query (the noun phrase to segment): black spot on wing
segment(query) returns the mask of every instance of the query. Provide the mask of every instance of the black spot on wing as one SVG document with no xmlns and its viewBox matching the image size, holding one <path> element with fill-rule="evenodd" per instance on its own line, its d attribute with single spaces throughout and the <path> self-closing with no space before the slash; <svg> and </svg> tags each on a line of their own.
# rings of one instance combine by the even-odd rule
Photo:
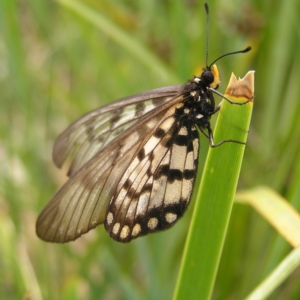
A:
<svg viewBox="0 0 300 300">
<path fill-rule="evenodd" d="M 199 138 L 199 134 L 196 128 L 193 130 L 191 130 L 191 135 L 192 139 L 196 139 L 197 138 L 198 139 Z"/>
<path fill-rule="evenodd" d="M 135 194 L 135 192 L 136 192 L 134 188 L 130 188 L 127 194 L 127 198 L 132 199 Z"/>
<path fill-rule="evenodd" d="M 152 184 L 149 184 L 149 183 L 145 185 L 144 186 L 141 191 L 141 193 L 147 193 L 152 191 Z"/>
<path fill-rule="evenodd" d="M 194 148 L 193 145 L 193 140 L 191 139 L 189 139 L 187 146 L 187 153 L 192 152 Z"/>
<path fill-rule="evenodd" d="M 138 155 L 137 156 L 140 161 L 144 159 L 145 155 L 145 151 L 143 147 L 138 153 Z"/>
<path fill-rule="evenodd" d="M 183 174 L 183 178 L 189 180 L 195 178 L 196 174 L 195 175 L 195 170 L 184 170 Z"/>
<path fill-rule="evenodd" d="M 154 180 L 155 180 L 163 176 L 166 176 L 167 178 L 169 171 L 169 165 L 160 165 L 157 169 L 155 173 L 154 174 Z"/>
<path fill-rule="evenodd" d="M 124 184 L 123 187 L 126 191 L 127 190 L 131 187 L 132 183 L 133 182 L 129 179 L 127 179 Z"/>
<path fill-rule="evenodd" d="M 157 128 L 155 132 L 154 131 L 154 136 L 157 138 L 161 138 L 165 135 L 165 131 L 161 128 Z"/>
<path fill-rule="evenodd" d="M 174 138 L 174 143 L 179 146 L 184 146 L 188 145 L 190 139 L 188 135 L 177 135 L 175 139 Z"/>
<path fill-rule="evenodd" d="M 171 183 L 175 181 L 176 180 L 182 180 L 183 178 L 183 176 L 182 171 L 181 171 L 177 169 L 170 169 L 168 175 L 168 182 L 172 182 Z"/>
<path fill-rule="evenodd" d="M 111 126 L 112 128 L 114 124 L 118 121 L 119 121 L 123 112 L 124 108 L 121 107 L 113 111 L 113 116 L 111 118 Z"/>
<path fill-rule="evenodd" d="M 146 107 L 145 108 L 145 103 L 143 102 L 139 102 L 136 106 L 135 116 L 139 117 L 139 116 L 143 115 L 144 112 Z"/>
</svg>

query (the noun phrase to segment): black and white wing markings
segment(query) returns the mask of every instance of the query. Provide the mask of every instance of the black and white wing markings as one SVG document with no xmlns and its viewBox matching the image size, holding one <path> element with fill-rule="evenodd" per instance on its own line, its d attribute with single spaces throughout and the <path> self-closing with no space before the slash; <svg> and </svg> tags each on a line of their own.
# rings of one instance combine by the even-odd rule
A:
<svg viewBox="0 0 300 300">
<path fill-rule="evenodd" d="M 53 159 L 56 165 L 60 167 L 64 164 L 68 157 L 71 157 L 72 162 L 67 176 L 72 176 L 87 162 L 104 148 L 113 140 L 119 136 L 124 131 L 132 126 L 145 116 L 146 114 L 163 105 L 175 96 L 182 87 L 182 85 L 176 85 L 152 90 L 130 97 L 124 98 L 114 103 L 105 106 L 101 108 L 88 113 L 68 127 L 56 140 L 53 150 Z"/>
<path fill-rule="evenodd" d="M 132 161 L 117 186 L 116 191 L 110 203 L 105 223 L 105 227 L 113 239 L 122 242 L 128 242 L 132 239 L 151 233 L 169 228 L 183 215 L 189 203 L 192 193 L 198 163 L 199 141 L 198 131 L 195 126 L 194 122 L 190 122 L 184 114 L 184 103 L 179 103 L 170 108 L 156 129 L 153 135 L 149 136 Z"/>
<path fill-rule="evenodd" d="M 47 241 L 56 242 L 67 242 L 75 239 L 100 224 L 104 223 L 110 201 L 117 192 L 117 187 L 122 177 L 135 158 L 140 158 L 142 154 L 141 149 L 147 150 L 144 145 L 146 141 L 153 135 L 157 127 L 161 122 L 169 108 L 178 105 L 182 105 L 183 95 L 179 92 L 177 96 L 169 100 L 169 96 L 165 96 L 169 101 L 163 101 L 164 104 L 155 108 L 146 114 L 135 124 L 120 134 L 105 147 L 96 154 L 78 170 L 50 201 L 38 218 L 36 227 L 38 236 Z"/>
</svg>

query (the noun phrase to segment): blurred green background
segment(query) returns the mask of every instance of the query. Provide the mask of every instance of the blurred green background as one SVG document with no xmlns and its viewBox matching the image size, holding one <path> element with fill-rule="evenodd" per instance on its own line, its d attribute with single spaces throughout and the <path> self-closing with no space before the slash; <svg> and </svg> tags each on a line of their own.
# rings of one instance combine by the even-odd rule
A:
<svg viewBox="0 0 300 300">
<path fill-rule="evenodd" d="M 78 1 L 2 0 L 0 4 L 0 133 L 0 295 L 8 299 L 171 299 L 193 208 L 193 203 L 185 216 L 172 230 L 139 239 L 125 245 L 113 242 L 101 226 L 74 242 L 64 245 L 47 244 L 35 236 L 35 221 L 40 211 L 66 180 L 65 174 L 52 164 L 52 145 L 58 134 L 83 113 L 119 98 L 161 86 L 184 83 L 203 68 L 205 63 L 206 20 L 202 1 L 190 0 L 181 1 L 89 0 L 78 2 L 89 8 L 88 15 L 83 8 L 76 12 L 65 3 L 73 5 Z M 224 93 L 231 71 L 242 78 L 249 69 L 256 69 L 256 85 L 254 111 L 238 189 L 245 189 L 264 184 L 273 188 L 300 210 L 300 162 L 299 158 L 300 134 L 300 58 L 299 54 L 300 40 L 300 2 L 295 0 L 285 1 L 246 1 L 238 0 L 226 1 L 208 1 L 210 8 L 210 33 L 209 58 L 210 62 L 222 54 L 252 46 L 253 50 L 249 53 L 225 58 L 218 63 L 223 83 L 219 90 Z M 244 205 L 235 204 L 214 292 L 214 299 L 242 299 L 277 265 L 290 249 L 287 243 L 252 209 Z M 272 294 L 271 299 L 300 299 L 300 268 Z M 207 140 L 202 136 L 201 143 L 201 166 L 206 158 Z"/>
</svg>

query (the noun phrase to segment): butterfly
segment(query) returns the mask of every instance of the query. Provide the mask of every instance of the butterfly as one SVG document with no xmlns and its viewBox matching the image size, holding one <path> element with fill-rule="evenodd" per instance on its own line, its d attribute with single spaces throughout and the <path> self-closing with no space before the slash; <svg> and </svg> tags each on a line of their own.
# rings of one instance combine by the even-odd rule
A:
<svg viewBox="0 0 300 300">
<path fill-rule="evenodd" d="M 50 201 L 39 216 L 36 225 L 37 236 L 46 241 L 61 243 L 72 241 L 99 225 L 104 224 L 106 230 L 113 239 L 120 242 L 128 242 L 138 237 L 170 228 L 182 217 L 187 208 L 191 198 L 197 172 L 199 149 L 199 133 L 203 133 L 209 140 L 211 147 L 216 147 L 226 142 L 245 143 L 227 139 L 215 144 L 209 118 L 221 108 L 215 105 L 214 93 L 233 104 L 244 104 L 248 102 L 238 103 L 232 101 L 217 91 L 220 81 L 219 73 L 215 62 L 224 56 L 248 52 L 251 47 L 242 50 L 225 54 L 206 67 L 201 74 L 185 84 L 163 87 L 125 98 L 90 112 L 69 126 L 56 140 L 53 149 L 53 160 L 57 167 L 62 167 L 68 160 L 72 161 L 68 170 L 69 179 Z M 208 20 L 208 4 L 205 5 Z"/>
</svg>

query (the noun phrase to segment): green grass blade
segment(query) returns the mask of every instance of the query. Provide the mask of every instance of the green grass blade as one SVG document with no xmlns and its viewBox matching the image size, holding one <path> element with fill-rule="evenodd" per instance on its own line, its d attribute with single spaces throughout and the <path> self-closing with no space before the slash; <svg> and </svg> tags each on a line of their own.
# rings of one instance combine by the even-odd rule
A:
<svg viewBox="0 0 300 300">
<path fill-rule="evenodd" d="M 175 76 L 170 72 L 164 64 L 144 46 L 127 33 L 121 28 L 115 24 L 104 15 L 97 11 L 91 8 L 82 2 L 74 0 L 56 0 L 83 17 L 86 20 L 94 25 L 122 47 L 125 49 L 137 59 L 143 63 L 158 76 L 161 78 L 162 82 L 177 81 Z"/>
<path fill-rule="evenodd" d="M 292 250 L 286 257 L 276 268 L 254 291 L 245 298 L 245 300 L 255 300 L 266 299 L 285 279 L 289 277 L 294 270 L 300 265 L 300 247 L 299 247 Z"/>
<path fill-rule="evenodd" d="M 246 146 L 234 143 L 225 143 L 219 147 L 209 150 L 199 190 L 195 195 L 197 200 L 187 240 L 175 293 L 174 299 L 210 299 L 223 246 L 237 184 L 245 147 Z M 214 132 L 214 138 L 216 143 L 225 139 L 232 139 L 240 141 L 246 141 L 252 112 L 253 102 L 241 106 L 237 105 L 233 105 L 223 100 L 222 107 L 220 110 Z M 246 99 L 238 99 L 242 102 Z"/>
</svg>

